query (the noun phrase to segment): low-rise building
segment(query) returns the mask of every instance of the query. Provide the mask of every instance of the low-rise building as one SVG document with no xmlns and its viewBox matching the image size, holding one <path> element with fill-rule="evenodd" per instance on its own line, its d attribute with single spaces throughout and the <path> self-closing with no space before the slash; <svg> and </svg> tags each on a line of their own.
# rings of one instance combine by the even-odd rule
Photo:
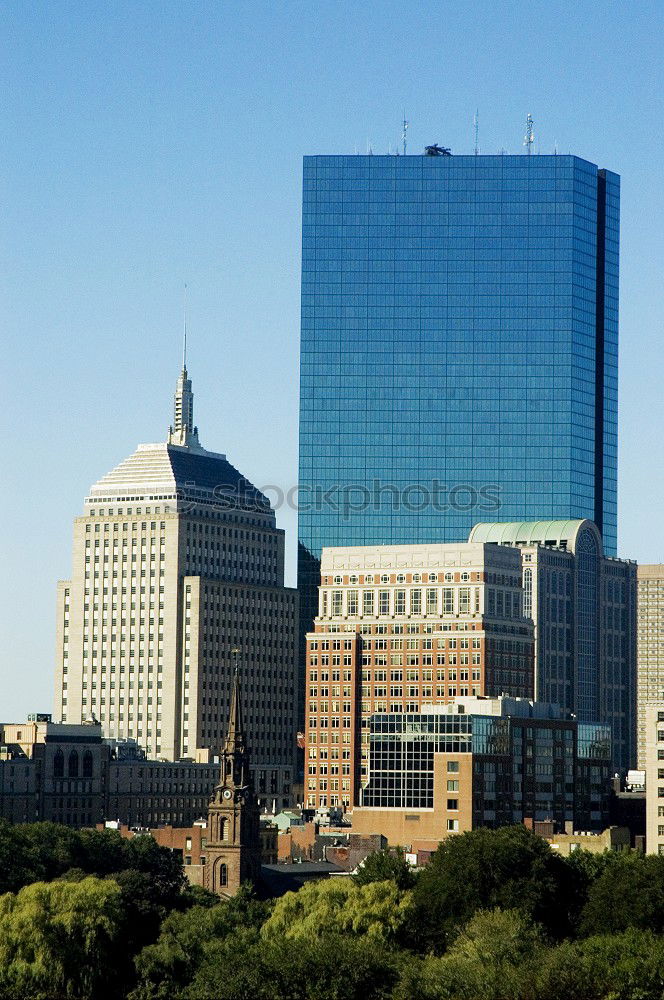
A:
<svg viewBox="0 0 664 1000">
<path fill-rule="evenodd" d="M 373 715 L 370 720 L 368 781 L 362 793 L 362 803 L 352 811 L 353 832 L 385 834 L 391 846 L 400 845 L 412 852 L 425 849 L 453 834 L 481 827 L 495 828 L 516 823 L 531 825 L 549 823 L 551 832 L 600 831 L 607 826 L 610 773 L 610 727 L 580 722 L 557 706 L 508 697 L 489 698 L 471 697 L 446 705 L 423 706 L 419 712 Z"/>
<path fill-rule="evenodd" d="M 566 857 L 578 850 L 583 850 L 595 854 L 602 854 L 607 851 L 628 851 L 631 847 L 631 837 L 630 830 L 625 827 L 612 826 L 598 833 L 594 833 L 586 831 L 571 833 L 559 833 L 547 838 L 551 848 L 561 855 Z"/>
<path fill-rule="evenodd" d="M 210 796 L 218 774 L 218 763 L 208 762 L 150 760 L 134 741 L 104 741 L 99 723 L 77 724 L 51 722 L 50 714 L 31 715 L 26 723 L 0 725 L 0 816 L 14 823 L 50 821 L 76 827 L 93 826 L 108 819 L 133 827 L 146 827 L 162 825 L 187 826 L 206 813 Z"/>
</svg>

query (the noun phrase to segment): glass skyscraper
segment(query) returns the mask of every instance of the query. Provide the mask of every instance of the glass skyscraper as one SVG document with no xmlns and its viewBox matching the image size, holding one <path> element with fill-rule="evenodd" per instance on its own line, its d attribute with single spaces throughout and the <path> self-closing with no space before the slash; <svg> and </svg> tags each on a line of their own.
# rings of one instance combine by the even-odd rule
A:
<svg viewBox="0 0 664 1000">
<path fill-rule="evenodd" d="M 478 521 L 591 518 L 599 527 L 607 555 L 616 552 L 616 483 L 619 177 L 575 156 L 307 156 L 304 158 L 300 441 L 300 583 L 305 593 L 303 626 L 307 628 L 306 590 L 318 584 L 317 559 L 324 545 L 462 541 Z"/>
</svg>

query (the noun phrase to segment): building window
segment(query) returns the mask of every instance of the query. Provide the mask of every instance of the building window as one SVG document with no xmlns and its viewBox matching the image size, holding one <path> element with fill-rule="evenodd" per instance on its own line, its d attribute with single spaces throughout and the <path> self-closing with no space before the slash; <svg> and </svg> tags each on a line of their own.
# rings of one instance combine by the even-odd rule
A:
<svg viewBox="0 0 664 1000">
<path fill-rule="evenodd" d="M 458 832 L 459 828 L 459 819 L 447 819 L 447 830 L 450 832 Z"/>
<path fill-rule="evenodd" d="M 59 748 L 55 755 L 53 763 L 53 773 L 54 777 L 64 777 L 64 756 L 61 750 Z"/>
<path fill-rule="evenodd" d="M 227 865 L 222 863 L 219 867 L 219 886 L 227 886 L 228 882 L 227 877 Z"/>
<path fill-rule="evenodd" d="M 68 765 L 68 777 L 78 778 L 79 773 L 79 760 L 77 752 L 74 750 L 72 750 L 69 756 Z"/>
<path fill-rule="evenodd" d="M 91 751 L 85 751 L 83 758 L 83 778 L 91 778 L 93 775 L 93 757 Z"/>
<path fill-rule="evenodd" d="M 523 579 L 523 616 L 527 618 L 532 618 L 532 595 L 533 573 L 531 567 L 524 570 Z"/>
</svg>

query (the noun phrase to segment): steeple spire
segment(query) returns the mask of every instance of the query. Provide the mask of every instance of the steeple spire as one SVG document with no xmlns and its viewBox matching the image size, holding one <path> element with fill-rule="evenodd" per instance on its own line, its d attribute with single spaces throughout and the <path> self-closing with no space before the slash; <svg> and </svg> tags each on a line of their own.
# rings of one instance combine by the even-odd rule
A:
<svg viewBox="0 0 664 1000">
<path fill-rule="evenodd" d="M 221 756 L 220 778 L 217 790 L 229 787 L 234 788 L 241 788 L 246 786 L 250 783 L 249 766 L 249 753 L 246 745 L 242 717 L 240 680 L 236 657 L 240 650 L 232 650 L 235 663 L 232 689 L 231 693 L 228 728 Z"/>
<path fill-rule="evenodd" d="M 235 666 L 231 696 L 228 729 L 223 754 L 246 753 L 241 707 L 239 671 L 236 662 Z M 233 650 L 234 654 L 237 655 L 237 651 Z"/>
</svg>

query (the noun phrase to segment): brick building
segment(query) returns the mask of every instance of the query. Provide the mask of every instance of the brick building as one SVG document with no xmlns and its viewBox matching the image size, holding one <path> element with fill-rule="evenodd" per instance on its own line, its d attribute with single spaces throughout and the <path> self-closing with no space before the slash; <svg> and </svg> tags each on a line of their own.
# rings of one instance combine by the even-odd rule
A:
<svg viewBox="0 0 664 1000">
<path fill-rule="evenodd" d="M 330 548 L 323 550 L 318 614 L 313 631 L 307 635 L 306 735 L 306 805 L 312 807 L 341 805 L 351 809 L 358 801 L 368 773 L 369 720 L 374 713 L 417 713 L 423 704 L 444 704 L 463 696 L 499 694 L 504 691 L 529 699 L 533 694 L 533 624 L 523 615 L 520 553 L 517 549 L 477 543 Z"/>
<path fill-rule="evenodd" d="M 362 791 L 362 803 L 353 810 L 353 833 L 383 833 L 391 845 L 402 845 L 410 851 L 431 847 L 448 836 L 481 827 L 495 828 L 520 822 L 539 832 L 570 833 L 576 830 L 601 831 L 608 825 L 610 762 L 610 727 L 580 722 L 557 706 L 508 697 L 492 698 L 470 697 L 448 705 L 426 706 L 416 713 L 374 715 L 370 722 L 368 780 Z"/>
</svg>

